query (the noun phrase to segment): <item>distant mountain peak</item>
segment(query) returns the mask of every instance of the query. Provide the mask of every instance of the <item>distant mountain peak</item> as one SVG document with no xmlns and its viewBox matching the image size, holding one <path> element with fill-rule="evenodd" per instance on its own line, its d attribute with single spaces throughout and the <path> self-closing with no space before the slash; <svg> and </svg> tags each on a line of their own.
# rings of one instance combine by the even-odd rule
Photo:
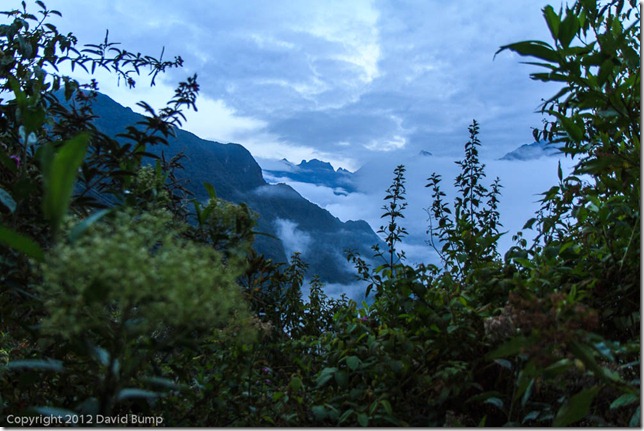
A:
<svg viewBox="0 0 644 431">
<path fill-rule="evenodd" d="M 293 181 L 318 185 L 332 188 L 336 194 L 347 194 L 355 191 L 355 187 L 353 183 L 353 173 L 343 168 L 334 169 L 331 163 L 319 160 L 320 159 L 302 160 L 297 166 L 285 159 L 281 161 L 285 166 L 274 169 L 270 169 L 264 170 L 264 173 L 275 182 L 279 182 L 285 179 Z"/>
<path fill-rule="evenodd" d="M 317 159 L 312 159 L 309 161 L 304 160 L 297 166 L 303 169 L 314 170 L 326 171 L 330 171 L 335 172 L 335 170 L 329 162 L 325 162 Z"/>
<path fill-rule="evenodd" d="M 558 143 L 553 143 L 546 141 L 541 141 L 537 142 L 534 142 L 530 144 L 525 144 L 506 154 L 498 160 L 508 160 L 512 161 L 514 160 L 523 161 L 537 159 L 543 157 L 550 157 L 560 155 L 562 144 Z"/>
</svg>

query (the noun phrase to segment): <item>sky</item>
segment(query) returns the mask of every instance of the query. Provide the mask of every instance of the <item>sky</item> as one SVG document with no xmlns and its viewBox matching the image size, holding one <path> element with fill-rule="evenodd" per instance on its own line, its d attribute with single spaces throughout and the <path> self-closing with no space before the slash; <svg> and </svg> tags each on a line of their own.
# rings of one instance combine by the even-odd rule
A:
<svg viewBox="0 0 644 431">
<path fill-rule="evenodd" d="M 504 185 L 501 207 L 502 220 L 509 232 L 503 239 L 506 249 L 512 236 L 534 212 L 538 195 L 556 181 L 557 159 L 512 164 L 496 160 L 507 152 L 532 141 L 532 128 L 541 126 L 540 102 L 557 92 L 557 87 L 532 80 L 528 77 L 537 67 L 520 63 L 526 60 L 506 50 L 494 56 L 501 45 L 524 40 L 551 40 L 540 10 L 549 2 L 537 0 L 323 0 L 182 0 L 69 0 L 48 2 L 48 7 L 59 10 L 64 17 L 52 19 L 62 33 L 73 32 L 81 44 L 102 42 L 108 29 L 110 40 L 130 51 L 158 57 L 163 48 L 165 59 L 182 56 L 185 66 L 162 75 L 152 88 L 144 75 L 137 79 L 136 89 L 129 90 L 110 75 L 98 73 L 100 89 L 120 103 L 136 109 L 136 101 L 144 100 L 157 108 L 163 107 L 178 82 L 197 73 L 200 86 L 197 113 L 189 112 L 184 128 L 208 140 L 239 143 L 247 148 L 265 169 L 284 157 L 294 163 L 317 158 L 354 172 L 366 164 L 372 169 L 363 179 L 360 192 L 338 197 L 330 189 L 304 184 L 291 184 L 298 192 L 343 220 L 366 219 L 376 231 L 380 223 L 382 197 L 393 176 L 393 167 L 404 162 L 408 167 L 410 204 L 405 222 L 409 224 L 408 255 L 419 261 L 431 253 L 426 244 L 427 208 L 430 203 L 425 179 L 435 170 L 444 175 L 447 189 L 457 172 L 453 161 L 461 158 L 469 124 L 475 119 L 480 123 L 481 154 L 490 171 L 489 180 L 499 175 Z M 298 228 L 286 221 L 277 228 L 293 232 Z M 433 159 L 418 157 L 420 150 L 432 153 Z M 73 75 L 83 82 L 89 78 L 77 71 Z M 6 9 L 20 2 L 3 0 Z M 550 2 L 557 10 L 561 2 Z"/>
<path fill-rule="evenodd" d="M 316 158 L 331 162 L 335 166 L 355 170 L 369 160 L 417 154 L 420 150 L 451 156 L 460 154 L 464 132 L 474 117 L 481 125 L 482 152 L 496 158 L 520 145 L 531 142 L 531 127 L 540 125 L 540 114 L 535 113 L 542 99 L 554 93 L 553 87 L 531 81 L 528 75 L 535 67 L 520 64 L 521 58 L 507 51 L 494 56 L 500 46 L 521 40 L 549 38 L 540 10 L 547 2 L 535 0 L 462 0 L 449 2 L 441 0 L 324 0 L 273 0 L 269 1 L 185 0 L 180 2 L 164 0 L 71 0 L 47 2 L 49 7 L 60 11 L 64 17 L 53 21 L 62 32 L 74 32 L 81 44 L 101 42 L 109 28 L 110 40 L 133 52 L 158 56 L 164 47 L 167 60 L 180 54 L 186 67 L 166 73 L 152 89 L 142 75 L 134 92 L 117 83 L 113 77 L 98 75 L 102 91 L 131 108 L 141 99 L 159 108 L 170 98 L 176 83 L 196 73 L 201 89 L 197 113 L 190 116 L 185 128 L 206 139 L 241 143 L 258 159 L 287 159 L 297 162 Z"/>
</svg>

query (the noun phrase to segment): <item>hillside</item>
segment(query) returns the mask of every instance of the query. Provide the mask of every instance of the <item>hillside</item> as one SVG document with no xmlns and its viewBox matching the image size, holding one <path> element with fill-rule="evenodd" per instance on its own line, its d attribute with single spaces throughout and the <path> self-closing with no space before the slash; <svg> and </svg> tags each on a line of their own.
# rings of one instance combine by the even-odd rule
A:
<svg viewBox="0 0 644 431">
<path fill-rule="evenodd" d="M 367 257 L 372 255 L 370 246 L 381 241 L 366 222 L 342 222 L 327 211 L 308 201 L 288 185 L 282 184 L 270 185 L 263 179 L 262 170 L 253 157 L 242 145 L 231 143 L 226 144 L 205 140 L 187 131 L 178 130 L 175 138 L 169 139 L 169 146 L 159 146 L 148 148 L 149 152 L 159 155 L 163 152 L 168 158 L 182 152 L 187 157 L 183 160 L 184 170 L 177 173 L 178 178 L 186 180 L 188 189 L 199 199 L 207 199 L 208 195 L 202 183 L 209 182 L 214 186 L 219 197 L 237 203 L 245 202 L 259 215 L 257 230 L 269 235 L 257 235 L 255 244 L 257 251 L 277 261 L 284 262 L 293 251 L 299 251 L 309 266 L 308 276 L 319 275 L 323 281 L 333 283 L 351 283 L 356 278 L 344 259 L 345 250 L 352 249 Z M 93 106 L 96 116 L 95 125 L 109 135 L 116 136 L 128 125 L 134 124 L 141 119 L 140 115 L 120 105 L 107 96 L 99 93 Z"/>
</svg>

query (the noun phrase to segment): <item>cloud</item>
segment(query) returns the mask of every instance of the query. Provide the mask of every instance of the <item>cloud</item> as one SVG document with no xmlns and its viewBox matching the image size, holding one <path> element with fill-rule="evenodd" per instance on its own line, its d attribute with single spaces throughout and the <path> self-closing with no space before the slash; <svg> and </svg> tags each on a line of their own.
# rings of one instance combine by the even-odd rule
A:
<svg viewBox="0 0 644 431">
<path fill-rule="evenodd" d="M 186 69 L 169 71 L 163 82 L 172 83 L 198 72 L 204 114 L 192 116 L 186 127 L 200 135 L 243 144 L 256 156 L 268 158 L 289 158 L 289 151 L 299 159 L 322 158 L 359 166 L 372 157 L 408 156 L 424 149 L 438 155 L 453 156 L 459 153 L 462 132 L 474 117 L 485 125 L 490 144 L 486 150 L 491 157 L 498 157 L 530 138 L 530 126 L 539 126 L 540 116 L 534 113 L 541 99 L 552 95 L 557 88 L 531 81 L 527 74 L 535 68 L 519 64 L 519 58 L 507 52 L 493 58 L 499 46 L 515 41 L 550 37 L 539 10 L 545 2 L 498 1 L 491 5 L 472 0 L 455 3 L 432 1 L 395 2 L 388 0 L 364 1 L 292 2 L 284 0 L 265 2 L 254 0 L 239 3 L 212 1 L 194 2 L 98 0 L 89 5 L 78 0 L 70 0 L 55 6 L 66 16 L 60 23 L 61 30 L 75 32 L 84 43 L 101 41 L 107 27 L 113 40 L 123 42 L 122 47 L 148 54 L 158 54 L 165 45 L 166 58 L 183 55 Z"/>
<path fill-rule="evenodd" d="M 221 99 L 215 100 L 211 99 L 206 96 L 203 96 L 198 99 L 198 112 L 192 111 L 186 113 L 187 123 L 191 125 L 191 131 L 200 137 L 221 142 L 242 142 L 246 136 L 257 133 L 266 127 L 266 122 L 255 118 L 240 116 L 235 110 L 226 105 L 225 101 Z"/>
<path fill-rule="evenodd" d="M 385 141 L 379 140 L 374 139 L 369 143 L 363 146 L 366 148 L 373 151 L 390 152 L 399 149 L 404 148 L 407 142 L 406 138 L 398 135 L 394 135 L 391 139 Z"/>
<path fill-rule="evenodd" d="M 393 170 L 397 164 L 404 163 L 406 167 L 406 201 L 409 205 L 404 212 L 404 218 L 398 221 L 410 233 L 403 241 L 401 248 L 405 251 L 409 263 L 439 263 L 438 254 L 427 244 L 428 214 L 425 209 L 431 207 L 431 190 L 425 187 L 428 177 L 435 172 L 442 176 L 441 190 L 446 193 L 445 202 L 452 208 L 455 195 L 454 180 L 460 169 L 454 162 L 460 159 L 448 157 L 417 157 L 401 160 L 378 159 L 361 169 L 355 178 L 360 192 L 341 196 L 335 195 L 331 188 L 301 183 L 289 183 L 304 197 L 326 209 L 342 221 L 362 219 L 368 222 L 375 232 L 386 222 L 382 218 L 385 192 L 393 178 Z M 539 206 L 540 195 L 557 183 L 557 166 L 560 160 L 565 174 L 572 168 L 572 160 L 550 157 L 526 161 L 504 161 L 492 159 L 483 159 L 487 176 L 482 182 L 487 186 L 498 176 L 502 186 L 499 208 L 502 231 L 508 231 L 499 241 L 499 250 L 503 255 L 512 245 L 512 236 L 521 230 L 526 221 L 534 215 Z M 525 235 L 529 240 L 534 233 L 528 230 Z"/>
<path fill-rule="evenodd" d="M 276 228 L 276 232 L 284 247 L 287 256 L 291 256 L 294 252 L 299 252 L 303 254 L 307 252 L 312 240 L 311 236 L 307 233 L 299 229 L 297 223 L 291 220 L 277 218 L 274 223 Z"/>
</svg>

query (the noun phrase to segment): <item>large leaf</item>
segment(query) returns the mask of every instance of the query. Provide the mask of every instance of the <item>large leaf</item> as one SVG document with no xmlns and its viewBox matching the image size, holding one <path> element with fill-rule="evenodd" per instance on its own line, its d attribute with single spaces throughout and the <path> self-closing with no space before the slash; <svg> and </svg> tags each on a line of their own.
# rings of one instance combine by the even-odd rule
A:
<svg viewBox="0 0 644 431">
<path fill-rule="evenodd" d="M 63 146 L 55 153 L 52 146 L 44 146 L 43 151 L 43 156 L 41 160 L 43 173 L 44 189 L 43 209 L 45 217 L 49 219 L 54 230 L 58 230 L 63 217 L 67 212 L 72 194 L 77 172 L 84 159 L 89 141 L 89 134 L 83 132 L 63 144 Z"/>
<path fill-rule="evenodd" d="M 14 213 L 16 208 L 16 203 L 12 196 L 5 190 L 4 189 L 0 187 L 0 203 L 6 207 L 11 213 Z"/>
<path fill-rule="evenodd" d="M 23 360 L 18 360 L 9 362 L 6 367 L 11 370 L 21 369 L 28 370 L 36 370 L 49 371 L 60 372 L 64 371 L 64 369 L 62 361 L 50 359 L 27 359 Z"/>
<path fill-rule="evenodd" d="M 217 198 L 215 189 L 213 185 L 207 182 L 204 182 L 204 187 L 206 190 L 210 198 L 210 199 L 214 200 Z"/>
<path fill-rule="evenodd" d="M 576 357 L 582 361 L 584 365 L 594 373 L 596 377 L 606 380 L 612 383 L 621 383 L 621 379 L 618 374 L 609 369 L 598 364 L 594 357 L 593 350 L 589 347 L 579 342 L 573 341 L 570 345 L 570 350 Z"/>
<path fill-rule="evenodd" d="M 360 359 L 358 357 L 354 356 L 347 356 L 346 361 L 347 365 L 351 371 L 355 370 L 360 367 L 361 363 Z"/>
<path fill-rule="evenodd" d="M 629 427 L 641 427 L 641 406 L 638 406 L 636 410 L 632 416 L 629 422 Z"/>
<path fill-rule="evenodd" d="M 74 226 L 71 230 L 69 234 L 69 238 L 72 243 L 76 241 L 88 228 L 107 214 L 112 210 L 109 209 L 104 209 L 97 212 L 86 218 Z"/>
<path fill-rule="evenodd" d="M 549 4 L 543 10 L 543 14 L 548 26 L 553 39 L 557 40 L 558 38 L 560 22 L 560 17 Z"/>
<path fill-rule="evenodd" d="M 121 401 L 127 399 L 141 398 L 150 399 L 156 398 L 160 396 L 159 392 L 155 392 L 147 390 L 134 388 L 125 388 L 120 390 L 117 397 L 118 401 Z"/>
<path fill-rule="evenodd" d="M 39 261 L 44 260 L 44 253 L 40 245 L 30 238 L 12 230 L 2 226 L 0 226 L 0 243 L 21 252 L 30 257 Z"/>
<path fill-rule="evenodd" d="M 320 421 L 326 419 L 328 416 L 327 409 L 322 405 L 316 405 L 311 408 L 311 410 L 315 419 Z"/>
<path fill-rule="evenodd" d="M 569 10 L 566 14 L 566 18 L 561 22 L 559 30 L 558 39 L 564 48 L 568 48 L 570 44 L 579 30 L 579 20 L 573 12 Z"/>
<path fill-rule="evenodd" d="M 523 348 L 532 345 L 534 341 L 533 337 L 517 336 L 504 343 L 495 350 L 491 352 L 486 355 L 486 359 L 490 360 L 495 359 L 512 356 L 519 354 Z"/>
<path fill-rule="evenodd" d="M 496 54 L 504 50 L 508 49 L 522 56 L 529 56 L 534 57 L 553 63 L 558 63 L 559 59 L 558 53 L 547 43 L 540 41 L 534 41 L 523 41 L 503 46 L 498 50 Z"/>
<path fill-rule="evenodd" d="M 639 403 L 639 395 L 631 393 L 626 393 L 621 396 L 612 402 L 609 408 L 612 409 L 611 410 L 637 403 Z"/>
<path fill-rule="evenodd" d="M 369 422 L 369 418 L 368 418 L 367 414 L 363 413 L 359 413 L 357 416 L 358 423 L 363 427 L 367 427 Z"/>
<path fill-rule="evenodd" d="M 553 426 L 558 427 L 564 427 L 579 421 L 588 415 L 592 402 L 600 389 L 600 388 L 596 386 L 591 388 L 583 390 L 571 397 L 558 411 L 553 423 Z"/>
<path fill-rule="evenodd" d="M 326 384 L 333 376 L 337 371 L 338 369 L 335 367 L 327 367 L 322 370 L 316 380 L 316 385 L 318 388 Z"/>
</svg>

